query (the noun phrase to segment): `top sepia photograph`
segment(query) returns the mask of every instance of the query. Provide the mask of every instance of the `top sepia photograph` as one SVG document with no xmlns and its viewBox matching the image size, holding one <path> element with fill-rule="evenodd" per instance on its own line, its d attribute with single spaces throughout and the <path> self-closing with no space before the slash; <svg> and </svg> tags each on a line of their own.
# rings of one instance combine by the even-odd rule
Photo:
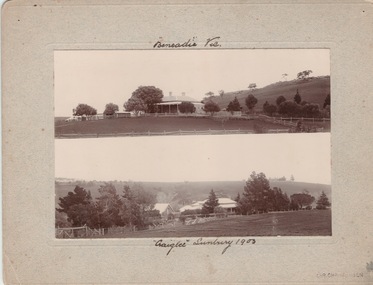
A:
<svg viewBox="0 0 373 285">
<path fill-rule="evenodd" d="M 309 133 L 330 132 L 330 109 L 331 105 L 330 82 L 330 49 L 220 49 L 218 50 L 63 50 L 54 52 L 55 120 L 55 138 L 87 138 L 141 136 L 211 135 L 283 133 Z"/>
</svg>

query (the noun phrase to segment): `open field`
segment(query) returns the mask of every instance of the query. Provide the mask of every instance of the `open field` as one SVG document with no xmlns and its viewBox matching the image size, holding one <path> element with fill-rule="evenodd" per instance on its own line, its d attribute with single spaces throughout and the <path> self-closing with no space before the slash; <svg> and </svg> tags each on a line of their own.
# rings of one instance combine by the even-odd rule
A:
<svg viewBox="0 0 373 285">
<path fill-rule="evenodd" d="M 224 122 L 216 118 L 204 117 L 199 118 L 197 117 L 138 117 L 136 118 L 126 118 L 110 119 L 91 121 L 59 122 L 55 124 L 55 136 L 58 137 L 64 135 L 82 135 L 86 134 L 99 135 L 109 135 L 132 134 L 140 133 L 144 134 L 148 132 L 155 133 L 162 133 L 183 131 L 196 132 L 212 130 L 217 131 L 245 131 L 249 133 L 264 132 L 271 130 L 288 131 L 290 126 L 285 126 L 278 124 L 257 119 L 249 120 L 228 120 Z M 326 129 L 330 128 L 330 122 L 322 124 Z"/>
<path fill-rule="evenodd" d="M 248 236 L 331 236 L 332 232 L 331 223 L 331 210 L 312 210 L 310 211 L 281 212 L 261 214 L 246 216 L 234 216 L 215 220 L 204 223 L 191 225 L 181 225 L 170 228 L 159 228 L 151 230 L 146 230 L 134 232 L 120 233 L 105 235 L 105 238 L 144 238 L 167 237 L 205 237 Z"/>
</svg>

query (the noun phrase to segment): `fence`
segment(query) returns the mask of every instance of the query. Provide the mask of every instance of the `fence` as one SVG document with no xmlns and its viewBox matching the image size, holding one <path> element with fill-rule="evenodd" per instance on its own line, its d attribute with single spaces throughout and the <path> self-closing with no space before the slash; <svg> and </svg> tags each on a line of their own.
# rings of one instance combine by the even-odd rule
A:
<svg viewBox="0 0 373 285">
<path fill-rule="evenodd" d="M 79 238 L 86 237 L 99 236 L 103 236 L 105 233 L 105 229 L 101 228 L 102 229 L 92 229 L 85 225 L 86 226 L 78 227 L 60 228 L 56 228 L 55 231 L 56 238 Z"/>
<path fill-rule="evenodd" d="M 108 134 L 103 133 L 89 134 L 78 133 L 64 134 L 56 133 L 55 136 L 57 138 L 88 138 L 111 137 L 121 137 L 144 136 L 148 136 L 181 135 L 209 135 L 232 134 L 252 134 L 254 131 L 244 130 L 239 129 L 237 130 L 205 130 L 199 131 L 195 130 L 191 131 L 184 131 L 180 130 L 176 131 L 150 132 L 152 131 L 144 132 L 140 132 L 118 133 L 106 133 Z"/>
</svg>

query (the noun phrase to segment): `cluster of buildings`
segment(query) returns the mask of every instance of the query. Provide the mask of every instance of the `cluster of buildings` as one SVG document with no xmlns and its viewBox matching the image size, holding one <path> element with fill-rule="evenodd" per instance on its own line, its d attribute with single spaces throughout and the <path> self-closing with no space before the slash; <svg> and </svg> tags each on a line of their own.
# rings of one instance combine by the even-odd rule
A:
<svg viewBox="0 0 373 285">
<path fill-rule="evenodd" d="M 207 200 L 208 199 L 201 201 L 199 201 L 195 202 L 189 205 L 186 205 L 180 208 L 179 212 L 174 211 L 170 204 L 166 203 L 156 203 L 154 207 L 154 210 L 158 210 L 163 218 L 166 219 L 171 215 L 176 216 L 175 213 L 181 214 L 183 212 L 187 210 L 202 210 L 203 205 Z M 219 207 L 225 209 L 228 214 L 231 213 L 235 213 L 237 206 L 237 202 L 229 198 L 218 198 Z"/>
</svg>

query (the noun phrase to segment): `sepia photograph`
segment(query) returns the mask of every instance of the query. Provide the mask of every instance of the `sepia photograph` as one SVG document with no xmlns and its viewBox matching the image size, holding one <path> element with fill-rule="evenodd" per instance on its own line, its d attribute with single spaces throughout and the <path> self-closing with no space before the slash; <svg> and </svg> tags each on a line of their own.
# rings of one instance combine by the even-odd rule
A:
<svg viewBox="0 0 373 285">
<path fill-rule="evenodd" d="M 329 49 L 221 49 L 215 50 L 65 50 L 54 52 L 55 102 L 55 138 L 75 138 L 162 135 L 250 134 L 275 133 L 307 133 L 330 132 L 330 60 Z"/>
<path fill-rule="evenodd" d="M 185 50 L 55 51 L 55 170 L 56 238 L 204 237 L 225 236 L 331 236 L 330 127 L 330 66 L 328 49 L 233 49 L 229 50 Z"/>
<path fill-rule="evenodd" d="M 99 138 L 55 139 L 55 168 L 56 238 L 118 238 L 193 237 L 262 236 L 331 236 L 331 190 L 330 133 L 312 134 L 270 134 L 255 135 L 174 136 Z"/>
</svg>

